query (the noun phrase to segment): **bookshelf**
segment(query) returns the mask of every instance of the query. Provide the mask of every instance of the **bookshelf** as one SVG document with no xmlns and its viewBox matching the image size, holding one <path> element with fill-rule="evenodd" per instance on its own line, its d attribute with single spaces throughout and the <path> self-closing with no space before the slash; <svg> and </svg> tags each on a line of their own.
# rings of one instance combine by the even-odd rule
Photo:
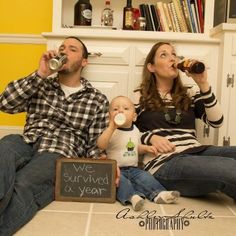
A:
<svg viewBox="0 0 236 236">
<path fill-rule="evenodd" d="M 53 0 L 53 33 L 57 33 L 68 34 L 68 33 L 75 34 L 79 33 L 82 36 L 98 37 L 119 38 L 137 38 L 142 39 L 157 38 L 157 35 L 161 37 L 165 37 L 161 34 L 166 34 L 170 32 L 161 32 L 149 31 L 141 32 L 129 31 L 125 31 L 121 30 L 122 26 L 123 16 L 123 8 L 126 4 L 126 0 L 111 0 L 111 6 L 114 11 L 114 25 L 117 29 L 115 30 L 107 28 L 100 28 L 100 17 L 102 10 L 104 6 L 104 0 L 90 0 L 92 5 L 93 9 L 92 27 L 65 28 L 73 26 L 74 6 L 77 0 Z M 204 33 L 194 34 L 196 33 L 181 33 L 175 32 L 177 38 L 181 38 L 186 39 L 186 37 L 192 40 L 209 40 L 209 30 L 213 27 L 214 5 L 214 1 L 210 0 L 205 0 L 205 10 L 204 29 Z M 141 3 L 157 5 L 157 0 L 133 0 L 132 3 L 133 7 L 138 8 Z M 168 38 L 173 37 L 172 31 L 170 35 L 166 36 Z M 169 2 L 169 0 L 165 0 L 165 2 Z"/>
</svg>

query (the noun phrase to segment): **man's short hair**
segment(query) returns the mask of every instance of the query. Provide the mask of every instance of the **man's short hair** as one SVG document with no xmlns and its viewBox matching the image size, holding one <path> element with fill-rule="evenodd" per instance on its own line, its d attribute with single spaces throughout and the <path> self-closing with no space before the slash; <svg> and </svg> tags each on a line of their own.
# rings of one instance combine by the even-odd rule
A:
<svg viewBox="0 0 236 236">
<path fill-rule="evenodd" d="M 81 43 L 83 48 L 83 58 L 87 59 L 89 54 L 87 48 L 83 42 L 83 41 L 78 38 L 79 37 L 74 36 L 70 36 L 65 39 L 68 39 L 70 38 L 75 39 Z"/>
</svg>

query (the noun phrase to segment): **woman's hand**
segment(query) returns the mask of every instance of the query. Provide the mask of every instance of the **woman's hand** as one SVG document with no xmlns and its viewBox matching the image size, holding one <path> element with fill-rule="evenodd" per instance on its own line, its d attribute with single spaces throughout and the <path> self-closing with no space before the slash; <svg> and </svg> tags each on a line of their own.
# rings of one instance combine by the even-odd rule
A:
<svg viewBox="0 0 236 236">
<path fill-rule="evenodd" d="M 199 74 L 193 73 L 185 72 L 187 76 L 192 78 L 196 83 L 201 91 L 201 92 L 205 93 L 205 92 L 209 91 L 210 87 L 209 83 L 207 79 L 207 71 L 205 70 L 204 72 Z"/>
<path fill-rule="evenodd" d="M 167 138 L 156 135 L 153 135 L 150 140 L 150 143 L 154 146 L 155 146 L 158 152 L 161 153 L 166 153 L 173 152 L 175 149 L 175 145 L 170 142 Z"/>
</svg>

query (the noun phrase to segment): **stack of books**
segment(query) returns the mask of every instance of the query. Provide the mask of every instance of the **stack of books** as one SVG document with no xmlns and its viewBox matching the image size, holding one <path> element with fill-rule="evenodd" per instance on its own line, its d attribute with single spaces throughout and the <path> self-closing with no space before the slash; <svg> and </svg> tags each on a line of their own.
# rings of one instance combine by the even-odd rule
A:
<svg viewBox="0 0 236 236">
<path fill-rule="evenodd" d="M 158 0 L 156 4 L 140 4 L 139 7 L 141 16 L 146 17 L 146 31 L 154 31 L 177 32 L 203 33 L 204 33 L 204 18 L 205 0 Z"/>
</svg>

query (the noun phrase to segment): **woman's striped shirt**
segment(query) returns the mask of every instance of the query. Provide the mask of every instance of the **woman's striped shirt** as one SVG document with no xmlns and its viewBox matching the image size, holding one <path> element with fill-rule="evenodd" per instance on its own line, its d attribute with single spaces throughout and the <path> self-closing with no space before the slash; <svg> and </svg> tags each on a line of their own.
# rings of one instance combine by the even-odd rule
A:
<svg viewBox="0 0 236 236">
<path fill-rule="evenodd" d="M 199 143 L 196 137 L 195 119 L 200 119 L 207 124 L 215 128 L 220 127 L 223 121 L 223 115 L 216 98 L 211 89 L 207 92 L 203 93 L 198 91 L 193 87 L 190 88 L 188 88 L 187 92 L 192 101 L 192 105 L 188 111 L 181 111 L 181 120 L 179 124 L 170 123 L 166 121 L 165 115 L 164 111 L 160 111 L 140 110 L 139 104 L 136 104 L 136 111 L 138 116 L 136 124 L 142 133 L 141 140 L 143 144 L 150 144 L 150 138 L 154 135 L 158 135 L 166 138 L 176 146 L 175 151 L 170 153 L 165 153 L 161 154 L 156 157 L 145 156 L 144 159 L 145 169 L 154 174 L 162 164 L 179 153 L 184 152 L 196 152 L 207 148 Z M 168 114 L 172 121 L 175 120 L 176 114 L 176 110 L 172 103 L 171 95 L 170 94 L 163 98 L 165 104 L 170 104 L 167 106 Z"/>
</svg>

